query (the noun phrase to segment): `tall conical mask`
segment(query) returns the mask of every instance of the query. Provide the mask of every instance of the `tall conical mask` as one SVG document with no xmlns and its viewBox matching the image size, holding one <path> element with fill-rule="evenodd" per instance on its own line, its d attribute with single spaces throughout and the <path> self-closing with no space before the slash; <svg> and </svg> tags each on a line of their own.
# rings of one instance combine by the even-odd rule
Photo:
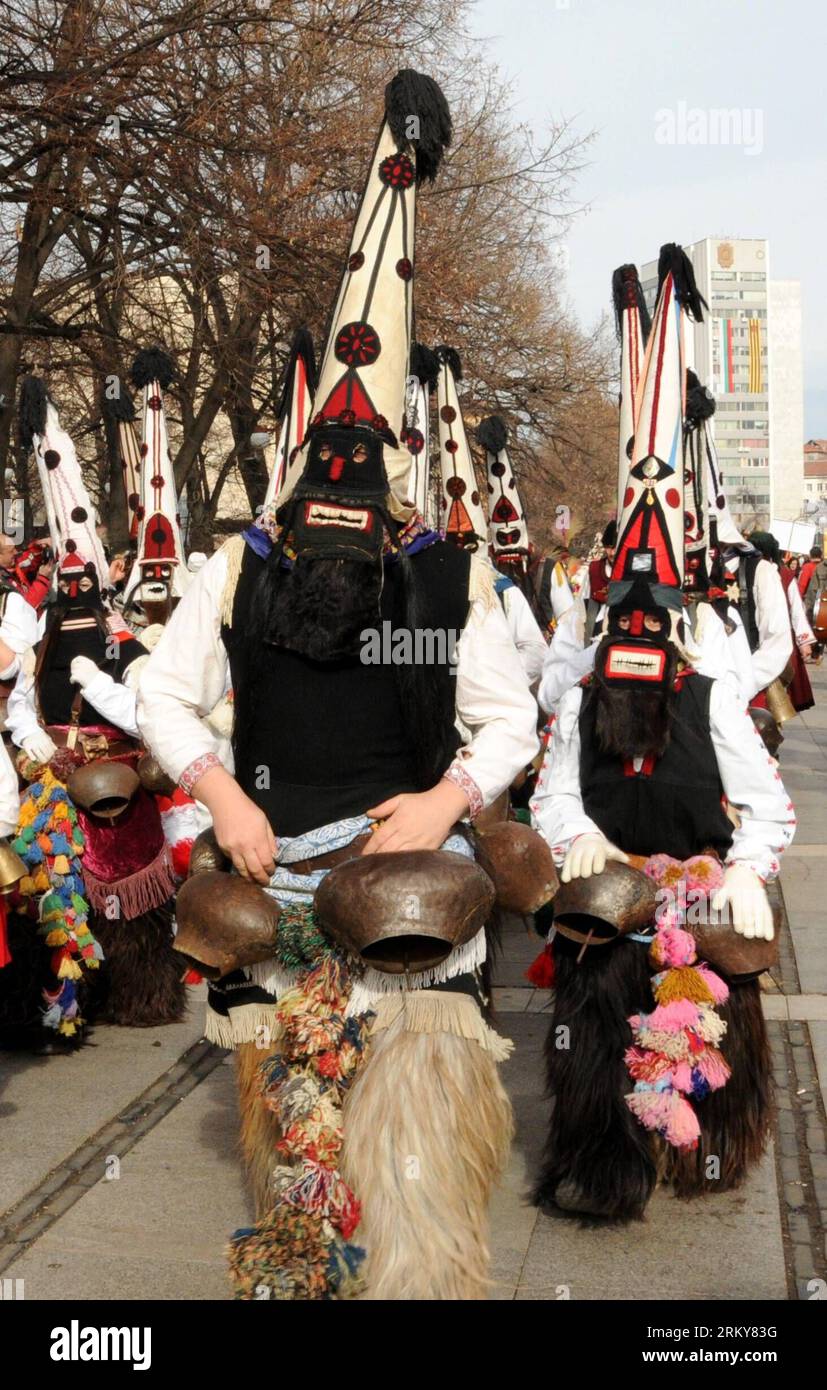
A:
<svg viewBox="0 0 827 1390">
<path fill-rule="evenodd" d="M 636 268 L 633 264 L 626 264 L 615 270 L 612 279 L 612 294 L 617 334 L 620 344 L 620 374 L 618 464 L 618 496 L 622 498 L 631 457 L 640 377 L 651 323 Z"/>
<path fill-rule="evenodd" d="M 68 559 L 70 567 L 93 567 L 101 596 L 106 596 L 109 588 L 108 564 L 96 527 L 96 513 L 83 479 L 73 442 L 61 425 L 57 409 L 42 379 L 30 375 L 22 384 L 20 403 L 20 428 L 21 444 L 34 450 L 53 546 L 57 554 L 59 570 Z"/>
<path fill-rule="evenodd" d="M 300 457 L 301 473 L 281 497 L 282 505 L 292 498 L 306 502 L 302 516 L 280 508 L 279 518 L 302 529 L 301 545 L 314 549 L 314 535 L 326 531 L 325 553 L 336 554 L 337 531 L 345 551 L 370 553 L 372 520 L 364 515 L 367 505 L 388 507 L 401 516 L 412 456 L 400 440 L 404 424 L 406 387 L 412 340 L 415 215 L 417 186 L 435 176 L 451 134 L 451 117 L 442 91 L 431 78 L 405 68 L 392 79 L 385 91 L 385 115 L 374 152 L 321 362 L 310 431 Z M 313 498 L 321 499 L 314 511 Z"/>
<path fill-rule="evenodd" d="M 481 500 L 455 383 L 462 377 L 460 358 L 455 349 L 443 346 L 436 349 L 440 364 L 437 387 L 440 475 L 440 526 L 447 538 L 459 545 L 477 547 L 482 544 L 487 532 L 487 523 Z"/>
<path fill-rule="evenodd" d="M 507 428 L 501 417 L 495 415 L 483 419 L 477 428 L 476 437 L 486 454 L 488 495 L 489 499 L 489 542 L 495 563 L 519 560 L 527 556 L 529 541 L 525 515 L 507 448 L 508 434 Z"/>
<path fill-rule="evenodd" d="M 316 367 L 312 336 L 306 327 L 301 327 L 295 334 L 287 364 L 281 397 L 277 412 L 279 435 L 274 464 L 271 471 L 263 508 L 267 508 L 277 502 L 282 492 L 289 492 L 300 468 L 300 451 L 311 417 L 313 398 L 316 387 Z"/>
<path fill-rule="evenodd" d="M 686 378 L 684 449 L 685 577 L 683 590 L 692 595 L 699 595 L 708 591 L 710 580 L 709 550 L 710 544 L 709 482 L 708 446 L 706 424 L 715 411 L 715 402 L 710 392 L 702 385 L 694 371 L 688 368 Z"/>
<path fill-rule="evenodd" d="M 136 540 L 139 529 L 140 489 L 140 475 L 141 469 L 140 448 L 134 425 L 135 413 L 132 397 L 119 379 L 115 384 L 116 394 L 112 396 L 105 394 L 103 403 L 105 411 L 115 423 L 117 430 L 130 539 Z"/>
<path fill-rule="evenodd" d="M 143 392 L 139 520 L 137 555 L 127 586 L 126 599 L 146 604 L 168 604 L 184 595 L 188 582 L 173 469 L 170 457 L 162 392 L 171 384 L 174 374 L 172 360 L 158 347 L 138 352 L 131 370 L 132 383 Z"/>
<path fill-rule="evenodd" d="M 661 248 L 657 301 L 637 391 L 633 442 L 627 468 L 621 472 L 618 500 L 618 542 L 609 593 L 609 606 L 624 602 L 633 586 L 640 592 L 646 586 L 653 605 L 680 611 L 683 603 L 684 543 L 683 425 L 685 378 L 684 313 L 701 320 L 703 302 L 697 290 L 691 263 L 678 245 L 670 244 Z"/>
<path fill-rule="evenodd" d="M 412 346 L 410 369 L 406 390 L 405 424 L 402 439 L 411 457 L 411 467 L 407 487 L 407 497 L 412 501 L 416 512 L 430 525 L 432 508 L 430 488 L 430 394 L 436 388 L 439 371 L 439 360 L 435 352 L 416 341 Z"/>
</svg>

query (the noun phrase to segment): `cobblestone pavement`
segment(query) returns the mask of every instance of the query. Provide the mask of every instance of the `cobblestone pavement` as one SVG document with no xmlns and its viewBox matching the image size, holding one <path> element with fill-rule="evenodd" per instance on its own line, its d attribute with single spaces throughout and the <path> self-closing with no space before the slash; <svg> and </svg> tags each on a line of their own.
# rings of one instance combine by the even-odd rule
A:
<svg viewBox="0 0 827 1390">
<path fill-rule="evenodd" d="M 551 1000 L 526 983 L 525 970 L 540 946 L 520 922 L 511 922 L 498 968 L 496 997 L 501 1028 L 517 1045 L 503 1075 L 515 1108 L 517 1132 L 511 1163 L 492 1210 L 492 1298 L 499 1300 L 613 1299 L 808 1299 L 825 1296 L 827 1029 L 827 940 L 823 923 L 827 893 L 827 669 L 814 673 L 822 705 L 789 725 L 780 766 L 800 816 L 798 834 L 782 869 L 783 918 L 779 967 L 763 998 L 772 1041 L 776 1090 L 776 1130 L 771 1150 L 742 1191 L 684 1204 L 658 1190 L 644 1221 L 628 1229 L 593 1231 L 549 1217 L 527 1204 L 526 1193 L 540 1154 L 546 1119 L 541 1059 Z M 250 1216 L 237 1162 L 234 1088 L 230 1058 L 200 1040 L 201 1000 L 195 996 L 185 1023 L 160 1030 L 97 1029 L 90 1044 L 74 1057 L 0 1059 L 0 1124 L 3 1152 L 0 1179 L 0 1293 L 24 1298 L 223 1299 L 229 1297 L 223 1251 L 227 1235 Z"/>
</svg>

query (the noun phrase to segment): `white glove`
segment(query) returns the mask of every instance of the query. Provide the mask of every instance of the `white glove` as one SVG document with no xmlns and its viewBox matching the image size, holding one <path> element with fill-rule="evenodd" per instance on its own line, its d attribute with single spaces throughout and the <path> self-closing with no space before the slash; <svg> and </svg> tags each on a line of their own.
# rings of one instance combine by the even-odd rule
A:
<svg viewBox="0 0 827 1390">
<path fill-rule="evenodd" d="M 24 739 L 22 746 L 25 753 L 33 762 L 40 764 L 48 763 L 57 750 L 54 742 L 45 730 L 38 728 L 38 730 Z"/>
<path fill-rule="evenodd" d="M 566 883 L 575 878 L 585 878 L 602 873 L 609 859 L 628 864 L 628 856 L 599 832 L 583 833 L 575 839 L 567 853 L 560 876 L 562 882 Z"/>
<path fill-rule="evenodd" d="M 71 661 L 70 670 L 70 680 L 83 690 L 99 673 L 99 668 L 89 657 L 77 656 Z"/>
<path fill-rule="evenodd" d="M 735 931 L 749 939 L 755 938 L 772 940 L 774 936 L 774 925 L 772 912 L 764 885 L 758 875 L 744 864 L 735 862 L 726 867 L 723 884 L 712 897 L 711 906 L 717 913 L 729 906 L 729 916 Z"/>
</svg>

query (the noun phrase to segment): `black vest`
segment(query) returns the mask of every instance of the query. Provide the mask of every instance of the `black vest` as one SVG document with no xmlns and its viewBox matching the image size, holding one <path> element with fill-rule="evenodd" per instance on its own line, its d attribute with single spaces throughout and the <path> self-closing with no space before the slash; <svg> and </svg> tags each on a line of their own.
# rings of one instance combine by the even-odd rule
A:
<svg viewBox="0 0 827 1390">
<path fill-rule="evenodd" d="M 394 664 L 364 664 L 358 657 L 334 662 L 315 662 L 286 649 L 266 644 L 251 657 L 242 637 L 255 585 L 266 562 L 247 546 L 234 599 L 232 626 L 222 628 L 238 709 L 238 693 L 251 681 L 245 706 L 252 710 L 253 736 L 234 730 L 235 777 L 248 796 L 262 808 L 277 835 L 294 836 L 339 819 L 360 814 L 396 794 L 417 790 L 413 744 L 403 716 Z M 467 619 L 470 554 L 444 542 L 437 542 L 410 557 L 430 629 L 454 630 L 458 637 Z M 460 741 L 453 727 L 455 704 L 455 667 L 437 665 L 433 668 L 443 687 L 447 735 L 454 750 Z M 382 598 L 382 620 L 390 622 L 401 577 L 398 564 L 388 564 Z"/>
<path fill-rule="evenodd" d="M 61 630 L 52 638 L 45 663 L 39 674 L 37 694 L 40 717 L 45 725 L 64 725 L 71 722 L 72 706 L 79 689 L 70 679 L 71 662 L 75 657 L 84 656 L 92 660 L 118 683 L 122 683 L 126 668 L 139 656 L 147 653 L 138 640 L 130 637 L 117 641 L 97 623 L 93 628 Z M 81 727 L 93 727 L 107 722 L 94 707 L 82 699 L 79 720 Z M 44 637 L 35 650 L 40 651 Z M 102 614 L 98 622 L 103 623 Z"/>
<path fill-rule="evenodd" d="M 685 679 L 677 699 L 669 746 L 648 777 L 641 773 L 627 776 L 620 758 L 600 752 L 595 737 L 596 706 L 594 686 L 585 690 L 579 721 L 581 746 L 580 761 L 581 788 L 585 812 L 611 841 L 626 852 L 641 855 L 665 853 L 682 860 L 712 848 L 724 854 L 731 844 L 733 827 L 722 806 L 723 790 L 709 728 L 710 678 L 694 674 Z"/>
</svg>

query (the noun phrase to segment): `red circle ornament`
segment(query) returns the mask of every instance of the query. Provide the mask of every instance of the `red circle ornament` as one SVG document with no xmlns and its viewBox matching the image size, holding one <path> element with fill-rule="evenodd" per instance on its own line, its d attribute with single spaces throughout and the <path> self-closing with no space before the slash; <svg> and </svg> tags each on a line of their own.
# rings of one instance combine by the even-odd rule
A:
<svg viewBox="0 0 827 1390">
<path fill-rule="evenodd" d="M 334 351 L 337 359 L 350 367 L 368 366 L 375 362 L 381 351 L 381 344 L 379 336 L 369 323 L 362 321 L 355 321 L 345 325 L 336 336 Z"/>
</svg>

